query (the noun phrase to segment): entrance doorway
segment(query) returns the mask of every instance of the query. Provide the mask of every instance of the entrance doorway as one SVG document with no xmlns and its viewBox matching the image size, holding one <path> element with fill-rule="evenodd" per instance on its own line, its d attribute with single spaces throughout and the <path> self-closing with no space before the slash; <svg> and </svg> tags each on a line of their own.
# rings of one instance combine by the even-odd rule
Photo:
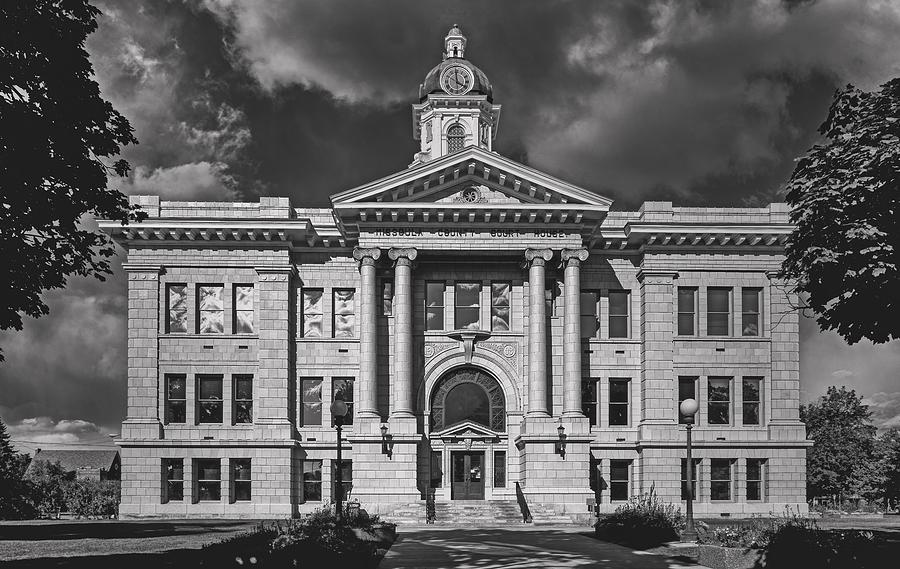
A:
<svg viewBox="0 0 900 569">
<path fill-rule="evenodd" d="M 483 452 L 452 452 L 452 477 L 451 498 L 457 500 L 483 500 L 485 495 L 484 476 L 485 456 Z"/>
</svg>

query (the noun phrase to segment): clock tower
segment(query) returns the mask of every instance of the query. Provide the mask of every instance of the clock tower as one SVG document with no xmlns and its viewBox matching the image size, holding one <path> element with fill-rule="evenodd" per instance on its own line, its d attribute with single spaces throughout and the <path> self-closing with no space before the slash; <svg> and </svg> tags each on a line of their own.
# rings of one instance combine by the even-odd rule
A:
<svg viewBox="0 0 900 569">
<path fill-rule="evenodd" d="M 455 24 L 444 39 L 443 61 L 429 71 L 419 89 L 419 102 L 413 105 L 413 137 L 421 142 L 420 151 L 416 153 L 410 167 L 418 165 L 474 145 L 490 151 L 498 128 L 501 106 L 493 103 L 492 88 L 484 72 L 465 58 L 467 39 Z"/>
</svg>

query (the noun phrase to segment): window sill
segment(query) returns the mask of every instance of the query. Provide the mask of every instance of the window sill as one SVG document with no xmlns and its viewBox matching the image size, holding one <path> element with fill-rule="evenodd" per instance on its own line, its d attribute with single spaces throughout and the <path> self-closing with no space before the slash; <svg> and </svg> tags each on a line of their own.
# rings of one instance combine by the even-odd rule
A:
<svg viewBox="0 0 900 569">
<path fill-rule="evenodd" d="M 590 338 L 582 338 L 582 341 L 587 340 L 591 344 L 640 344 L 642 340 L 631 338 L 598 338 L 592 337 Z"/>
<path fill-rule="evenodd" d="M 741 336 L 725 335 L 721 336 L 701 335 L 686 336 L 676 335 L 674 337 L 674 341 L 699 342 L 722 341 L 739 341 L 762 342 L 767 342 L 771 341 L 771 338 L 766 336 Z"/>
<path fill-rule="evenodd" d="M 295 341 L 303 343 L 310 342 L 340 343 L 359 343 L 359 338 L 357 337 L 336 338 L 332 337 L 296 337 Z"/>
<path fill-rule="evenodd" d="M 259 335 L 255 333 L 251 334 L 242 333 L 228 334 L 224 333 L 218 334 L 177 333 L 158 333 L 158 338 L 177 338 L 200 339 L 215 339 L 219 338 L 244 340 L 249 339 L 258 339 Z"/>
</svg>

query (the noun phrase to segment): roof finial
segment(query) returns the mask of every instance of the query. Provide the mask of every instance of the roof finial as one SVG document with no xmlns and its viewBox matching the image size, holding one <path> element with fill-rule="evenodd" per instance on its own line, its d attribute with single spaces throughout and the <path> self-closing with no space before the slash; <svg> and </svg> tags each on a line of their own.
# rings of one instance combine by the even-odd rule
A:
<svg viewBox="0 0 900 569">
<path fill-rule="evenodd" d="M 458 25 L 454 24 L 449 31 L 445 39 L 445 48 L 444 59 L 451 58 L 464 58 L 467 39 L 462 33 Z"/>
</svg>

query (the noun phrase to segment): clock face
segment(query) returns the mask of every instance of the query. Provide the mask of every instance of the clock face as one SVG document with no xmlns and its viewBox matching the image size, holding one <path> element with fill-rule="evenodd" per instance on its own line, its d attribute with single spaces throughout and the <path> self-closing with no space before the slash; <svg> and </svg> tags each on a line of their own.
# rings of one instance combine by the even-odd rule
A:
<svg viewBox="0 0 900 569">
<path fill-rule="evenodd" d="M 469 69 L 461 65 L 456 65 L 446 68 L 441 79 L 442 87 L 448 94 L 455 95 L 462 95 L 469 91 L 473 85 L 473 77 Z"/>
</svg>

